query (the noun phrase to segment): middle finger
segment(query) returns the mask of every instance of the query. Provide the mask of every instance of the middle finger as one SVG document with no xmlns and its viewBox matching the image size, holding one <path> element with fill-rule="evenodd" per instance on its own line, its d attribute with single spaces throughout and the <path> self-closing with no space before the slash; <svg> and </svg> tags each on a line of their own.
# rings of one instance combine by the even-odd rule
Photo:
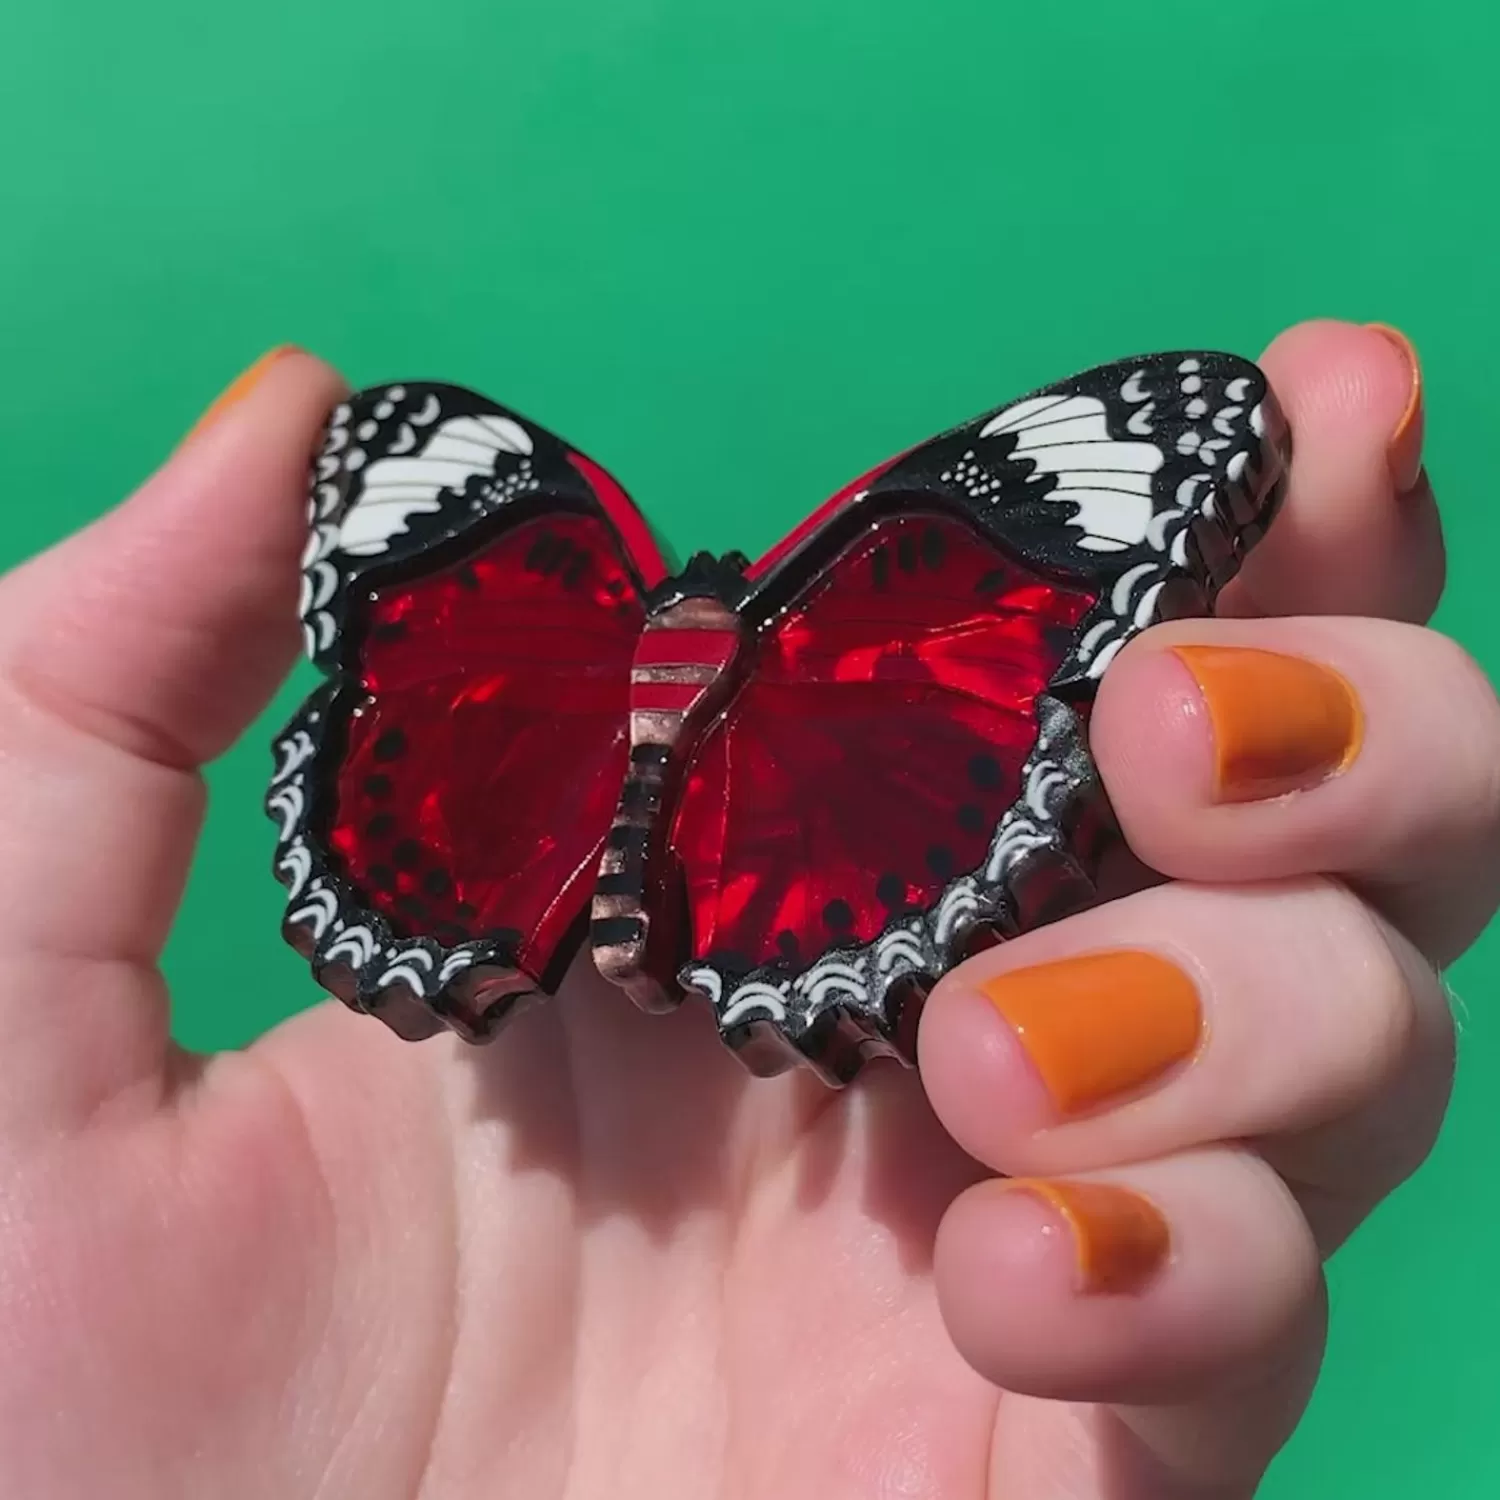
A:
<svg viewBox="0 0 1500 1500">
<path fill-rule="evenodd" d="M 1153 630 L 1122 654 L 1102 683 L 1091 726 L 1091 745 L 1127 841 L 1139 859 L 1168 878 L 1197 881 L 1258 881 L 1319 873 L 1348 879 L 1438 964 L 1450 963 L 1481 931 L 1500 895 L 1500 706 L 1480 668 L 1451 641 L 1433 632 L 1387 621 L 1319 617 L 1300 619 L 1182 621 Z"/>
</svg>

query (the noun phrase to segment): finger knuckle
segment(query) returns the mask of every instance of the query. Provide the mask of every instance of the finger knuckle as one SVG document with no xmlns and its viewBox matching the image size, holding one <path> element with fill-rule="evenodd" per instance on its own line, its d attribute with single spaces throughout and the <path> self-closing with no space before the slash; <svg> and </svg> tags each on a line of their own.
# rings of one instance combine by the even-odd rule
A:
<svg viewBox="0 0 1500 1500">
<path fill-rule="evenodd" d="M 1421 990 L 1435 986 L 1436 980 L 1427 967 L 1353 890 L 1335 879 L 1321 882 L 1322 927 L 1336 982 L 1344 992 L 1354 1015 L 1343 1044 L 1345 1087 L 1362 1094 L 1382 1086 L 1402 1070 L 1423 1038 L 1426 1006 Z"/>
<path fill-rule="evenodd" d="M 1471 816 L 1481 820 L 1486 828 L 1500 827 L 1500 700 L 1485 670 L 1465 648 L 1449 637 L 1430 632 L 1433 660 L 1429 667 L 1429 681 L 1434 684 L 1443 707 L 1442 727 L 1467 765 L 1460 769 L 1471 804 Z"/>
</svg>

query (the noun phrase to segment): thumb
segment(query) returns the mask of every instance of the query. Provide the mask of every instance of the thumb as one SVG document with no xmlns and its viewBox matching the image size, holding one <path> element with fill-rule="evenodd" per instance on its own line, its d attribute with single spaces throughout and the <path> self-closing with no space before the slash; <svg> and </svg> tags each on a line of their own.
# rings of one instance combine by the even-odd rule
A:
<svg viewBox="0 0 1500 1500">
<path fill-rule="evenodd" d="M 297 560 L 305 534 L 306 471 L 318 434 L 345 387 L 330 367 L 298 351 L 269 354 L 230 388 L 162 469 L 119 509 L 0 580 L 0 911 L 7 915 L 0 967 L 0 1125 L 85 1110 L 166 1062 L 167 1010 L 154 964 L 179 900 L 204 806 L 198 766 L 225 749 L 267 701 L 295 653 Z"/>
</svg>

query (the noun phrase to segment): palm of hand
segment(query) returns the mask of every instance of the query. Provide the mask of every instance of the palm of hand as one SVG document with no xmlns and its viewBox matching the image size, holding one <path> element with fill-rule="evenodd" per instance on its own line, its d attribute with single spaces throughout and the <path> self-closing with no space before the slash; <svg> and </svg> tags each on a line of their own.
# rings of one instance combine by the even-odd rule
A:
<svg viewBox="0 0 1500 1500">
<path fill-rule="evenodd" d="M 998 1398 L 957 1356 L 941 1326 L 929 1272 L 935 1225 L 958 1190 L 981 1174 L 936 1124 L 913 1077 L 887 1064 L 843 1096 L 804 1076 L 754 1081 L 720 1047 L 704 1014 L 644 1019 L 607 985 L 579 969 L 557 1001 L 523 1017 L 496 1047 L 477 1052 L 447 1041 L 414 1048 L 328 1005 L 295 1020 L 244 1055 L 221 1057 L 159 1105 L 145 1099 L 37 1164 L 22 1200 L 35 1311 L 8 1363 L 22 1386 L 5 1405 L 28 1429 L 6 1435 L 13 1452 L 59 1411 L 94 1436 L 67 1478 L 49 1468 L 47 1494 L 88 1493 L 102 1472 L 143 1477 L 142 1495 L 676 1495 L 983 1494 Z"/>
</svg>

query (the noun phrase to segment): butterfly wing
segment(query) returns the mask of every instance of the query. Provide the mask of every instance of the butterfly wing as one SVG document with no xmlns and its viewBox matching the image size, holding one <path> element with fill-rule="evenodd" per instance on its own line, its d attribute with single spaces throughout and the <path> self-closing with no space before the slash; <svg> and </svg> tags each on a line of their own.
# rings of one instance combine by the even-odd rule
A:
<svg viewBox="0 0 1500 1500">
<path fill-rule="evenodd" d="M 1286 428 L 1257 369 L 1226 355 L 1166 355 L 1104 367 L 1040 392 L 922 445 L 857 482 L 749 572 L 743 614 L 757 632 L 755 659 L 737 696 L 694 746 L 667 841 L 687 889 L 693 954 L 682 981 L 709 996 L 726 1037 L 758 1069 L 774 1070 L 801 1056 L 838 1080 L 874 1051 L 911 1056 L 914 998 L 975 944 L 1051 919 L 1092 896 L 1090 872 L 1109 821 L 1085 747 L 1087 710 L 1100 673 L 1130 637 L 1166 615 L 1203 612 L 1270 518 L 1287 458 Z"/>
<path fill-rule="evenodd" d="M 489 1033 L 525 993 L 552 986 L 577 934 L 626 767 L 629 666 L 645 617 L 644 596 L 666 571 L 640 516 L 609 475 L 545 430 L 461 387 L 417 384 L 366 390 L 336 411 L 315 469 L 302 612 L 309 654 L 330 676 L 284 732 L 268 806 L 281 825 L 276 868 L 290 893 L 285 929 L 327 988 L 407 1035 L 424 1035 L 444 1024 L 472 1037 Z"/>
</svg>

